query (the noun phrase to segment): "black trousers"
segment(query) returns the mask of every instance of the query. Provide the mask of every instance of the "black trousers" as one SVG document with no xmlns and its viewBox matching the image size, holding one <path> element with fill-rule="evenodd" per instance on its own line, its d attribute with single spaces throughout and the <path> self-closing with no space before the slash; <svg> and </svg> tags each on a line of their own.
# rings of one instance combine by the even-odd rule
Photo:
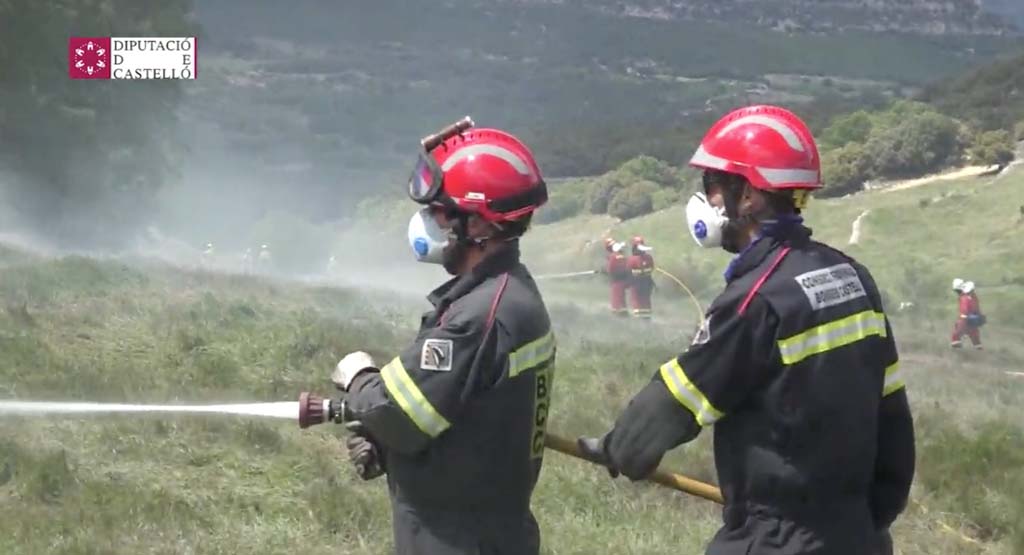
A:
<svg viewBox="0 0 1024 555">
<path fill-rule="evenodd" d="M 392 499 L 393 527 L 395 546 L 395 555 L 538 555 L 540 542 L 538 525 L 533 515 L 528 511 L 518 514 L 501 514 L 478 512 L 458 512 L 418 508 L 400 500 Z"/>
</svg>

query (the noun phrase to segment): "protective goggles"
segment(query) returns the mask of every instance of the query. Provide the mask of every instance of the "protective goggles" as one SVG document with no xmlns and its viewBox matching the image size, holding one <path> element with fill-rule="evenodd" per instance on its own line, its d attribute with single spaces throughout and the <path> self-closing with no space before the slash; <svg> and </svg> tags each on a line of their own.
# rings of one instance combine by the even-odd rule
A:
<svg viewBox="0 0 1024 555">
<path fill-rule="evenodd" d="M 740 187 L 744 181 L 742 177 L 732 174 L 715 170 L 705 170 L 702 174 L 702 184 L 705 195 L 708 195 L 711 186 L 716 184 L 728 187 Z M 777 191 L 773 193 L 787 196 L 792 200 L 794 207 L 801 210 L 805 209 L 811 197 L 811 190 L 794 188 Z"/>
<path fill-rule="evenodd" d="M 438 198 L 442 189 L 443 179 L 443 173 L 436 161 L 424 148 L 420 153 L 414 169 L 408 183 L 408 192 L 411 199 L 420 204 L 429 204 L 435 202 Z"/>
<path fill-rule="evenodd" d="M 421 148 L 417 162 L 408 183 L 408 194 L 413 201 L 422 204 L 429 204 L 437 202 L 444 202 L 441 193 L 443 186 L 443 172 L 430 152 L 449 138 L 470 128 L 475 124 L 468 116 L 450 125 L 435 134 L 426 137 L 421 140 Z"/>
</svg>

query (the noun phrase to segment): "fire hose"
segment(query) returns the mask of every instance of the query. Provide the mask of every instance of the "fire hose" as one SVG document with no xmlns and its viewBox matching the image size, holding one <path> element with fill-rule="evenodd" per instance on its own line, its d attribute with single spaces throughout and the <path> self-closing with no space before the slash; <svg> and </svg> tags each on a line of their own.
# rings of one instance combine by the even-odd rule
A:
<svg viewBox="0 0 1024 555">
<path fill-rule="evenodd" d="M 535 280 L 559 279 L 575 277 L 589 275 L 593 275 L 598 272 L 595 270 L 589 270 L 587 271 L 573 272 L 557 274 L 548 274 L 536 276 Z"/>
<path fill-rule="evenodd" d="M 667 271 L 655 266 L 654 270 L 666 276 L 678 285 L 690 298 L 697 310 L 697 315 L 703 315 L 704 311 L 699 301 L 694 294 L 679 278 Z M 554 274 L 547 274 L 536 276 L 536 280 L 562 279 L 578 277 L 597 274 L 596 270 L 583 271 Z"/>
<path fill-rule="evenodd" d="M 720 504 L 724 503 L 720 488 L 658 467 L 646 480 Z M 553 434 L 548 433 L 545 437 L 545 447 L 569 456 L 589 462 L 600 465 L 601 463 L 590 458 L 580 449 L 576 442 Z"/>
<path fill-rule="evenodd" d="M 698 316 L 704 316 L 704 311 L 696 297 L 688 287 L 678 278 L 672 274 L 660 268 L 656 267 L 654 269 L 659 272 L 668 277 L 681 287 L 690 297 L 697 309 Z"/>
<path fill-rule="evenodd" d="M 299 426 L 303 428 L 327 422 L 346 424 L 343 407 L 341 403 L 305 392 L 299 395 Z M 650 481 L 669 488 L 721 504 L 724 503 L 720 488 L 658 467 L 646 480 Z M 601 465 L 601 461 L 596 461 L 581 450 L 575 441 L 549 433 L 545 437 L 545 447 L 571 457 L 595 464 Z"/>
</svg>

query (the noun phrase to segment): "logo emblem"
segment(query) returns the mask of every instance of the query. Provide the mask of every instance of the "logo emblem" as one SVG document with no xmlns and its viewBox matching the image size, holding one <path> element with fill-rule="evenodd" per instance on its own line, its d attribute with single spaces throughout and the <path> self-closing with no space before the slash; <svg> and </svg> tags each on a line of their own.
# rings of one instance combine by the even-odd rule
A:
<svg viewBox="0 0 1024 555">
<path fill-rule="evenodd" d="M 68 45 L 69 77 L 73 79 L 111 79 L 111 58 L 110 53 L 111 41 L 110 37 L 70 37 Z"/>
<path fill-rule="evenodd" d="M 419 237 L 414 240 L 414 249 L 417 255 L 422 256 L 426 256 L 429 250 L 429 245 L 426 239 Z"/>
<path fill-rule="evenodd" d="M 420 367 L 422 370 L 443 371 L 450 371 L 452 367 L 452 358 L 453 344 L 452 340 L 444 339 L 425 339 L 421 353 Z"/>
<path fill-rule="evenodd" d="M 707 236 L 707 227 L 703 220 L 699 220 L 694 226 L 694 231 L 697 238 L 702 239 Z"/>
<path fill-rule="evenodd" d="M 704 344 L 708 342 L 710 338 L 710 326 L 711 316 L 707 315 L 704 319 L 699 329 L 696 333 L 691 343 L 691 346 Z"/>
</svg>

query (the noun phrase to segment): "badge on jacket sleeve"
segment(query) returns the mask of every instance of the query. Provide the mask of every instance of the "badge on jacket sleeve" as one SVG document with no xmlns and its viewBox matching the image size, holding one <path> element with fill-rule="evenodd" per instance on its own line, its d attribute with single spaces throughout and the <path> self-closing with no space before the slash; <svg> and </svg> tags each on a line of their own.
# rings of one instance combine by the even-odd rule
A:
<svg viewBox="0 0 1024 555">
<path fill-rule="evenodd" d="M 691 343 L 692 346 L 703 344 L 708 342 L 710 338 L 710 333 L 711 315 L 709 314 L 704 318 L 700 327 L 696 333 Z"/>
<path fill-rule="evenodd" d="M 452 368 L 452 358 L 453 342 L 449 339 L 425 339 L 421 353 L 420 367 L 422 370 L 443 371 L 450 371 Z"/>
</svg>

